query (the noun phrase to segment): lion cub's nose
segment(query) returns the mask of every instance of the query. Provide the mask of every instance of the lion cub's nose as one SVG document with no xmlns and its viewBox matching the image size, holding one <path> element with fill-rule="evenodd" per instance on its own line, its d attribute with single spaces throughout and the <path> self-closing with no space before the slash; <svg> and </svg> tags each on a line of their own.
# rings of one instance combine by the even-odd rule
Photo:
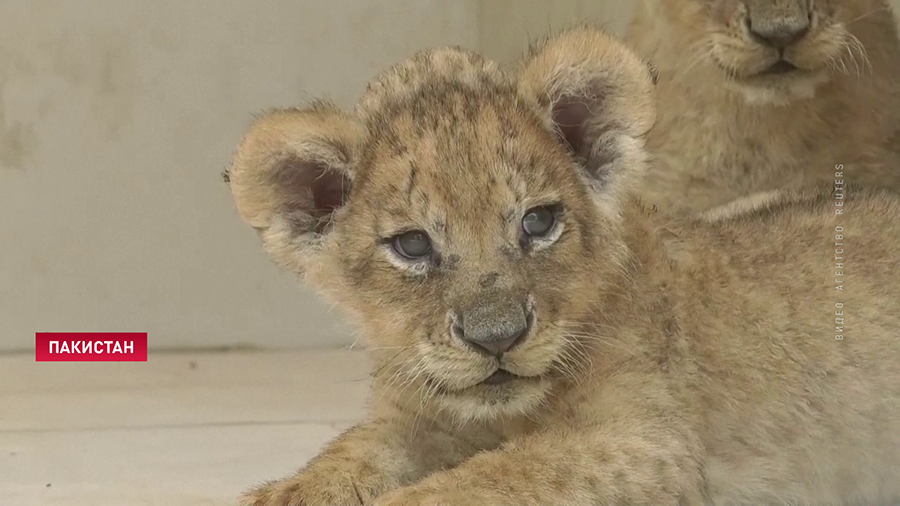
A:
<svg viewBox="0 0 900 506">
<path fill-rule="evenodd" d="M 511 302 L 480 304 L 469 310 L 463 312 L 458 315 L 452 325 L 452 333 L 479 353 L 497 357 L 508 351 L 521 341 L 527 336 L 531 321 L 522 304 Z"/>
<path fill-rule="evenodd" d="M 510 334 L 506 332 L 500 332 L 488 335 L 481 338 L 470 338 L 467 333 L 463 339 L 470 344 L 475 350 L 488 355 L 499 357 L 513 347 L 525 333 L 526 329 L 524 327 Z"/>
<path fill-rule="evenodd" d="M 774 23 L 768 22 L 756 22 L 750 21 L 749 25 L 751 35 L 758 41 L 763 44 L 771 47 L 781 49 L 791 45 L 799 41 L 808 33 L 810 26 L 809 16 L 803 15 L 794 17 Z"/>
</svg>

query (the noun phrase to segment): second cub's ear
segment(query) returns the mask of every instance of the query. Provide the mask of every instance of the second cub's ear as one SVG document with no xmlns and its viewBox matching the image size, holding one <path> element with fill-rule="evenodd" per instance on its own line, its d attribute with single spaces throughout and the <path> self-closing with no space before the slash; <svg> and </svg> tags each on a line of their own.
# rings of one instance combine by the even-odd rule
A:
<svg viewBox="0 0 900 506">
<path fill-rule="evenodd" d="M 305 109 L 276 110 L 261 115 L 251 126 L 239 145 L 228 173 L 228 177 L 233 196 L 242 218 L 257 230 L 267 251 L 278 264 L 301 273 L 316 262 L 323 240 L 331 230 L 334 216 L 346 203 L 351 189 L 358 147 L 364 137 L 364 129 L 351 117 L 330 104 L 320 103 Z"/>
<path fill-rule="evenodd" d="M 569 30 L 537 44 L 523 62 L 520 71 L 520 84 L 525 94 L 535 100 L 549 125 L 578 160 L 592 185 L 602 197 L 618 198 L 645 172 L 648 156 L 644 147 L 645 136 L 655 122 L 656 115 L 653 74 L 650 67 L 628 48 L 600 29 L 586 26 Z"/>
</svg>

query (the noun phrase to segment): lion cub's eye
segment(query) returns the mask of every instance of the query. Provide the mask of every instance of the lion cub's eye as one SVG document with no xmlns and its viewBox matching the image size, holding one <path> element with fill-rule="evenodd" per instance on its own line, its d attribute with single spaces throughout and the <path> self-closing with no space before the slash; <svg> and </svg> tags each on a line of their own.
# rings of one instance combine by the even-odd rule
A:
<svg viewBox="0 0 900 506">
<path fill-rule="evenodd" d="M 525 233 L 532 237 L 542 237 L 548 234 L 553 228 L 556 222 L 556 219 L 553 212 L 550 208 L 542 206 L 529 209 L 525 214 L 522 220 L 522 227 Z"/>
<path fill-rule="evenodd" d="M 413 230 L 398 235 L 393 238 L 392 245 L 394 250 L 403 257 L 409 259 L 419 259 L 428 255 L 431 253 L 431 242 L 429 236 L 423 231 Z"/>
</svg>

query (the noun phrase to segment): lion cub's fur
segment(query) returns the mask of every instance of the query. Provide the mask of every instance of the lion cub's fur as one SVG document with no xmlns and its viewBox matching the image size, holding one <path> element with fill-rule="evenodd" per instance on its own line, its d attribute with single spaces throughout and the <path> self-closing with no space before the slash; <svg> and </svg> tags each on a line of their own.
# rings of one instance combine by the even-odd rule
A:
<svg viewBox="0 0 900 506">
<path fill-rule="evenodd" d="M 641 59 L 600 31 L 588 27 L 568 31 L 537 46 L 518 69 L 506 69 L 458 48 L 423 52 L 379 76 L 352 115 L 327 104 L 263 114 L 238 147 L 229 179 L 240 214 L 259 231 L 264 247 L 279 264 L 303 275 L 360 322 L 375 364 L 370 417 L 339 437 L 295 475 L 257 487 L 242 502 L 253 506 L 571 505 L 626 504 L 681 505 L 882 503 L 900 498 L 900 231 L 900 201 L 886 194 L 776 193 L 698 219 L 648 212 L 632 195 L 648 162 L 643 141 L 655 118 L 651 72 Z M 534 312 L 528 336 L 499 360 L 474 351 L 450 330 L 459 308 L 490 306 L 500 300 L 516 300 Z M 402 259 L 392 248 L 391 237 L 408 230 L 422 230 L 431 237 L 433 251 L 423 260 Z M 524 238 L 520 219 L 530 207 L 555 205 L 557 224 L 545 238 Z M 502 385 L 481 384 L 499 365 L 519 377 Z"/>
<path fill-rule="evenodd" d="M 642 0 L 626 39 L 644 57 L 653 61 L 659 68 L 658 105 L 660 119 L 648 138 L 648 148 L 657 159 L 641 192 L 647 201 L 664 207 L 679 206 L 702 210 L 753 192 L 788 187 L 801 187 L 833 179 L 834 166 L 843 164 L 847 180 L 866 186 L 900 189 L 900 86 L 900 54 L 895 19 L 886 0 L 751 0 Z M 773 19 L 789 4 L 812 4 L 810 31 L 802 41 L 786 50 L 787 58 L 805 70 L 779 76 L 754 77 L 776 52 L 754 41 L 748 31 L 746 2 Z"/>
</svg>

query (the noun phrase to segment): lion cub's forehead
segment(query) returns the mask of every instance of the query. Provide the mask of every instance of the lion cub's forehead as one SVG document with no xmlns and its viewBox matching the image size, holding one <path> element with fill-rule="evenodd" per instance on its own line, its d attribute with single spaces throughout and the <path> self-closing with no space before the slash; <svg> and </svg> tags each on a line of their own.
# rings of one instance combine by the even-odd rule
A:
<svg viewBox="0 0 900 506">
<path fill-rule="evenodd" d="M 421 53 L 386 72 L 374 82 L 360 104 L 359 112 L 370 134 L 356 182 L 378 200 L 380 208 L 391 207 L 394 214 L 433 215 L 436 211 L 450 216 L 461 210 L 479 210 L 504 213 L 518 207 L 530 197 L 549 198 L 547 189 L 561 182 L 552 170 L 566 164 L 553 136 L 536 113 L 537 106 L 520 93 L 515 80 L 509 72 L 475 54 L 453 49 Z"/>
<path fill-rule="evenodd" d="M 486 94 L 499 93 L 515 94 L 515 79 L 507 70 L 475 53 L 452 47 L 419 52 L 406 61 L 393 66 L 369 83 L 368 88 L 356 108 L 362 118 L 378 115 L 398 106 L 411 105 L 410 101 L 415 101 L 415 96 L 426 89 L 454 84 L 481 91 Z"/>
</svg>

